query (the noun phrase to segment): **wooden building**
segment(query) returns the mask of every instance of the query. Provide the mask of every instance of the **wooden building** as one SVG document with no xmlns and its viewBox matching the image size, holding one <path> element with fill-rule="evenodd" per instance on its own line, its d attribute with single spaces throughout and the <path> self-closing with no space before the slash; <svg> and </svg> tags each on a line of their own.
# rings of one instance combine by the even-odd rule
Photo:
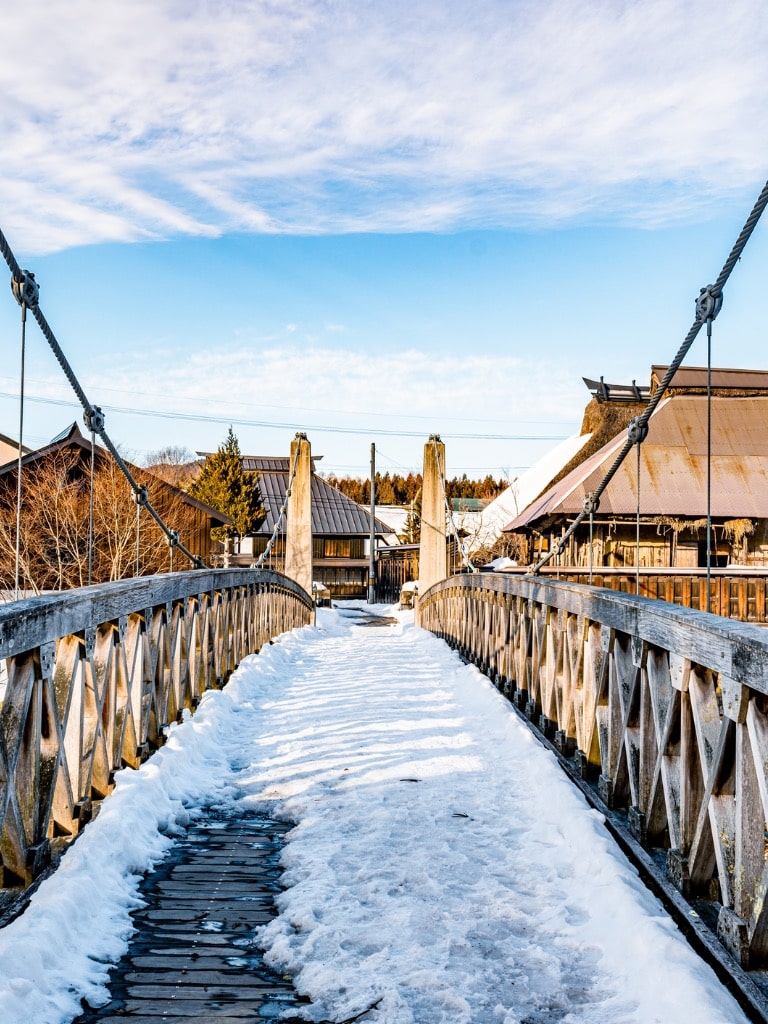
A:
<svg viewBox="0 0 768 1024">
<path fill-rule="evenodd" d="M 18 443 L 6 435 L 0 433 L 0 467 L 10 462 L 18 460 L 18 453 L 19 447 Z M 30 453 L 31 449 L 22 444 L 22 456 Z"/>
<path fill-rule="evenodd" d="M 22 456 L 22 525 L 24 586 L 34 589 L 61 589 L 86 583 L 90 487 L 91 443 L 74 422 L 46 445 Z M 170 570 L 172 561 L 166 538 L 148 514 L 141 517 L 138 540 L 136 534 L 136 510 L 130 487 L 105 448 L 94 445 L 94 545 L 93 582 L 134 576 L 137 566 L 141 575 Z M 145 469 L 128 465 L 138 483 L 147 487 L 149 499 L 170 528 L 178 530 L 181 542 L 203 561 L 208 561 L 212 552 L 211 527 L 230 525 L 229 517 L 199 501 Z M 7 583 L 14 548 L 18 461 L 15 455 L 0 468 L 0 574 Z M 187 558 L 177 555 L 173 569 L 188 568 Z"/>
<path fill-rule="evenodd" d="M 385 603 L 396 603 L 400 598 L 400 593 L 404 583 L 418 580 L 419 572 L 419 553 L 420 545 L 411 543 L 379 548 L 376 563 L 376 600 Z"/>
<path fill-rule="evenodd" d="M 768 566 L 768 371 L 717 369 L 711 373 L 712 398 L 706 399 L 706 369 L 685 366 L 675 374 L 671 387 L 650 418 L 648 435 L 638 453 L 631 450 L 602 495 L 592 523 L 592 566 L 693 567 L 707 565 L 707 490 L 711 493 L 710 565 Z M 617 389 L 593 384 L 593 398 L 587 408 L 582 433 L 593 433 L 590 441 L 545 491 L 505 527 L 505 532 L 521 534 L 528 538 L 530 562 L 552 547 L 584 506 L 585 498 L 595 491 L 627 439 L 626 424 L 646 407 L 646 395 L 629 388 Z M 583 567 L 590 563 L 590 526 L 586 518 L 574 533 L 558 564 Z M 663 377 L 666 367 L 652 368 L 651 393 Z M 707 422 L 711 416 L 711 440 L 708 446 Z"/>
<path fill-rule="evenodd" d="M 316 456 L 312 462 L 311 494 L 313 546 L 313 579 L 327 587 L 332 598 L 366 598 L 369 568 L 370 520 L 369 510 L 357 504 L 315 472 Z M 240 539 L 230 565 L 250 565 L 263 553 L 272 534 L 285 498 L 290 470 L 289 457 L 243 456 L 243 467 L 246 472 L 257 475 L 266 517 L 255 535 Z M 268 567 L 283 571 L 285 555 L 285 532 L 283 527 L 267 562 Z M 391 534 L 391 528 L 375 518 L 374 530 L 377 543 Z"/>
</svg>

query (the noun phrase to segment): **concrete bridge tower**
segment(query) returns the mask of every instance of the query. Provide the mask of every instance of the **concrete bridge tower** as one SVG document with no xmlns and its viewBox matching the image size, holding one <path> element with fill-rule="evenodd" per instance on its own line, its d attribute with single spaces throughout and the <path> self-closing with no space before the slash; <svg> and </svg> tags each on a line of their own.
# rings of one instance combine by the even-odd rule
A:
<svg viewBox="0 0 768 1024">
<path fill-rule="evenodd" d="M 446 513 L 444 485 L 445 447 L 438 435 L 432 435 L 424 448 L 421 526 L 419 565 L 419 594 L 423 595 L 429 587 L 447 576 Z"/>
<path fill-rule="evenodd" d="M 311 494 L 312 479 L 311 446 L 305 433 L 297 433 L 291 444 L 289 467 L 289 476 L 296 462 L 296 474 L 292 484 L 287 507 L 285 574 L 297 582 L 310 596 L 312 592 L 313 566 L 312 561 L 312 517 Z"/>
</svg>

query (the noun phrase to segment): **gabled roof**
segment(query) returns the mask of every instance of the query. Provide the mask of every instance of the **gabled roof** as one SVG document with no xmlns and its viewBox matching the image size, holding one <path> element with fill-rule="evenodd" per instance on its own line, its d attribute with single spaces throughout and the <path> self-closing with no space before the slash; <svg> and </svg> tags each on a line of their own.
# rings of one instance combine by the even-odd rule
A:
<svg viewBox="0 0 768 1024">
<path fill-rule="evenodd" d="M 7 435 L 0 433 L 0 466 L 9 461 L 18 461 L 18 452 L 19 446 L 17 441 Z M 22 456 L 30 451 L 29 447 L 23 444 L 21 446 L 22 452 Z"/>
<path fill-rule="evenodd" d="M 370 536 L 370 512 L 313 472 L 311 482 L 312 532 L 317 535 Z M 270 535 L 274 529 L 286 493 L 290 469 L 290 458 L 243 456 L 243 468 L 259 472 L 259 487 L 267 516 L 256 534 Z M 391 529 L 384 523 L 375 518 L 375 532 L 378 536 L 391 534 Z"/>
<path fill-rule="evenodd" d="M 648 437 L 641 446 L 640 501 L 642 515 L 704 516 L 706 512 L 707 462 L 707 400 L 705 395 L 680 393 L 662 400 L 650 420 Z M 711 515 L 724 518 L 768 518 L 768 394 L 739 397 L 712 397 Z M 549 489 L 504 528 L 507 532 L 519 530 L 553 516 L 573 516 L 582 510 L 584 497 L 595 490 L 627 438 L 623 431 Z M 598 515 L 635 516 L 637 507 L 637 465 L 635 453 L 630 452 L 601 497 Z"/>
<path fill-rule="evenodd" d="M 29 451 L 22 459 L 22 469 L 64 449 L 79 449 L 90 458 L 91 440 L 83 435 L 75 421 L 69 426 L 56 435 L 51 442 L 37 450 Z M 126 461 L 126 464 L 133 474 L 152 478 L 160 487 L 170 491 L 181 498 L 184 502 L 199 510 L 221 525 L 231 525 L 232 521 L 230 517 L 193 497 L 184 491 L 158 477 L 149 470 L 136 467 Z M 15 460 L 0 467 L 0 479 L 16 473 L 18 462 Z M 96 461 L 100 464 L 111 458 L 106 449 L 96 443 L 94 447 Z"/>
</svg>

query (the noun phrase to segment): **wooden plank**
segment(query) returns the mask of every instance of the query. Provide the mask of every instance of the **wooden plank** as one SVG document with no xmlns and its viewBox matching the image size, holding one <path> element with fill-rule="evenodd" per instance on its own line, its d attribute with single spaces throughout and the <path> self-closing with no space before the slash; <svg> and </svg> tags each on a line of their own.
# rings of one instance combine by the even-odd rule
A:
<svg viewBox="0 0 768 1024">
<path fill-rule="evenodd" d="M 275 917 L 274 894 L 278 890 L 280 841 L 289 827 L 252 818 L 244 821 L 221 821 L 222 829 L 196 825 L 141 887 L 147 905 L 131 915 L 138 929 L 122 962 L 114 972 L 110 984 L 111 1002 L 101 1009 L 89 1009 L 74 1024 L 96 1024 L 124 1019 L 154 1021 L 275 1021 L 283 1011 L 305 1004 L 285 978 L 270 971 L 253 941 L 254 926 Z M 230 869 L 238 875 L 237 885 L 230 881 Z M 215 864 L 209 855 L 208 842 L 213 848 Z M 249 863 L 249 871 L 243 874 L 243 862 Z"/>
</svg>

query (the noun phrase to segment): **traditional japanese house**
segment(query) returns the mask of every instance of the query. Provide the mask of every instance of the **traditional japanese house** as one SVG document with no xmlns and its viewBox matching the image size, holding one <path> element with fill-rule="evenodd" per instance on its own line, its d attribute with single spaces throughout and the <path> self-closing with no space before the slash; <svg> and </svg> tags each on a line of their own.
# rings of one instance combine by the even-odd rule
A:
<svg viewBox="0 0 768 1024">
<path fill-rule="evenodd" d="M 356 503 L 326 481 L 314 469 L 319 457 L 313 457 L 311 489 L 313 548 L 313 579 L 327 587 L 332 598 L 367 596 L 370 542 L 370 511 Z M 290 471 L 289 458 L 243 456 L 243 468 L 249 473 L 257 474 L 266 516 L 256 535 L 241 538 L 231 564 L 250 565 L 264 552 L 272 534 L 285 498 Z M 285 533 L 284 525 L 266 564 L 282 572 L 285 558 Z M 375 518 L 374 531 L 376 543 L 391 535 L 391 528 Z"/>
<path fill-rule="evenodd" d="M 705 566 L 707 558 L 707 495 L 710 491 L 710 565 L 768 565 L 768 371 L 717 369 L 711 371 L 711 399 L 707 395 L 707 371 L 701 368 L 681 367 L 672 379 L 671 387 L 651 416 L 647 439 L 625 459 L 603 493 L 592 519 L 592 566 L 689 567 Z M 658 386 L 667 368 L 653 366 L 649 392 L 589 382 L 593 396 L 585 415 L 583 433 L 593 433 L 589 442 L 544 492 L 505 527 L 505 531 L 527 536 L 531 561 L 555 544 L 598 486 L 625 442 L 627 422 L 645 408 L 647 396 Z M 561 565 L 584 566 L 590 562 L 590 522 L 586 518 L 574 532 L 559 559 Z"/>
<path fill-rule="evenodd" d="M 67 495 L 66 522 L 54 508 L 39 520 L 36 537 L 27 539 L 28 561 L 35 565 L 44 547 L 52 547 L 54 554 L 40 563 L 38 585 L 51 589 L 56 587 L 46 563 L 56 562 L 61 570 L 63 560 L 79 565 L 83 559 L 83 545 L 87 543 L 91 444 L 74 421 L 49 443 L 36 450 L 22 449 L 22 496 L 24 502 L 31 502 L 38 508 L 46 498 L 40 490 L 43 483 L 48 487 L 51 503 Z M 97 487 L 95 529 L 96 581 L 134 574 L 136 567 L 136 506 L 132 503 L 130 488 L 105 448 L 95 443 L 93 450 Z M 231 525 L 231 518 L 142 468 L 127 464 L 138 484 L 147 486 L 149 499 L 170 528 L 178 530 L 181 542 L 195 555 L 208 562 L 212 552 L 211 528 Z M 145 515 L 139 569 L 141 574 L 167 570 L 172 565 L 167 543 L 155 523 Z M 18 457 L 17 449 L 0 469 L 0 524 L 15 521 Z M 178 569 L 189 567 L 184 557 L 173 566 Z M 112 473 L 115 478 L 105 485 L 104 472 Z M 0 457 L 7 458 L 10 452 L 0 446 Z M 31 508 L 23 513 L 25 521 L 33 513 Z M 52 525 L 58 516 L 58 535 Z M 117 551 L 118 546 L 125 549 L 123 558 Z"/>
</svg>

